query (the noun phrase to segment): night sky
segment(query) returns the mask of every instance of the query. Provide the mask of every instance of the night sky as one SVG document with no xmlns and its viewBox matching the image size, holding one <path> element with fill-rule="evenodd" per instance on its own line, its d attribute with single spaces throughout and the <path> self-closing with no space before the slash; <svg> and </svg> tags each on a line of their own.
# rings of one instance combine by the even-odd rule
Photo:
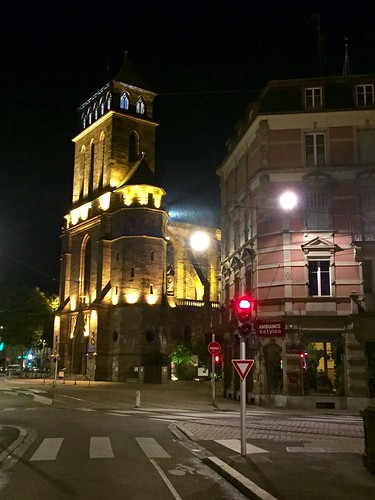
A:
<svg viewBox="0 0 375 500">
<path fill-rule="evenodd" d="M 179 0 L 155 2 L 156 7 L 141 2 L 115 1 L 98 3 L 37 1 L 20 1 L 0 6 L 0 89 L 2 118 L 0 130 L 0 277 L 10 272 L 33 285 L 56 290 L 59 276 L 60 231 L 71 202 L 74 145 L 71 140 L 78 131 L 78 107 L 118 73 L 125 50 L 150 89 L 159 94 L 155 101 L 154 117 L 160 124 L 157 130 L 157 176 L 167 192 L 166 202 L 171 213 L 190 209 L 195 221 L 218 222 L 219 182 L 216 171 L 225 156 L 225 142 L 250 101 L 255 99 L 268 80 L 342 74 L 344 54 L 344 38 L 349 37 L 349 52 L 352 72 L 356 74 L 375 73 L 375 38 L 373 1 L 360 2 L 289 0 L 284 2 Z"/>
</svg>

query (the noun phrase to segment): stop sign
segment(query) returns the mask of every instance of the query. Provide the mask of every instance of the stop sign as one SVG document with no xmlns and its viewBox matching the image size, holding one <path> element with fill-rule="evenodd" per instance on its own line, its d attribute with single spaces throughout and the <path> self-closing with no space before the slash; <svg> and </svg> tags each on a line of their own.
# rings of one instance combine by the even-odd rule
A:
<svg viewBox="0 0 375 500">
<path fill-rule="evenodd" d="M 208 351 L 211 355 L 215 355 L 220 353 L 221 351 L 221 347 L 219 343 L 215 341 L 213 341 L 208 344 Z"/>
</svg>

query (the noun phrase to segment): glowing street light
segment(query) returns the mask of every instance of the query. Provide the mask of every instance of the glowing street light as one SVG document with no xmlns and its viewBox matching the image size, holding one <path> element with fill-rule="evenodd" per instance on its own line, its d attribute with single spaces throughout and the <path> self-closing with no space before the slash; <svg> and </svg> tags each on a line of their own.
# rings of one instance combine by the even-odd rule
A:
<svg viewBox="0 0 375 500">
<path fill-rule="evenodd" d="M 202 231 L 196 231 L 190 238 L 190 244 L 192 249 L 199 252 L 207 250 L 209 246 L 209 242 L 210 242 L 208 234 Z"/>
<path fill-rule="evenodd" d="M 297 205 L 298 201 L 296 194 L 291 191 L 286 191 L 288 192 L 284 192 L 280 197 L 279 200 L 281 207 L 285 210 L 291 210 Z"/>
</svg>

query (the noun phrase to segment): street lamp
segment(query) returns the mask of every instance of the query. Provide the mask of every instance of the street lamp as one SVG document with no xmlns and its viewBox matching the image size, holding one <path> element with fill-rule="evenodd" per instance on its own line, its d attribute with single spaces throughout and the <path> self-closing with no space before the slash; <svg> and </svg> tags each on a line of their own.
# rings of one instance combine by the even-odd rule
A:
<svg viewBox="0 0 375 500">
<path fill-rule="evenodd" d="M 298 199 L 295 193 L 291 191 L 287 191 L 280 195 L 279 201 L 280 205 L 283 209 L 288 211 L 294 209 L 298 202 Z"/>
<path fill-rule="evenodd" d="M 210 244 L 210 240 L 208 234 L 205 232 L 201 231 L 197 231 L 191 235 L 190 240 L 190 245 L 192 249 L 198 252 L 201 252 L 207 250 Z"/>
</svg>

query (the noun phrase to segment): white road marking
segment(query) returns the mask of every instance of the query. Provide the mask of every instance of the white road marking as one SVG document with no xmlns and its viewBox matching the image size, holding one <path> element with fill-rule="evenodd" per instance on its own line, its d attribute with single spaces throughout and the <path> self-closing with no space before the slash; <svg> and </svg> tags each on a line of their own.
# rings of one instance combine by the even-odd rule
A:
<svg viewBox="0 0 375 500">
<path fill-rule="evenodd" d="M 122 417 L 126 417 L 130 416 L 130 415 L 118 413 L 112 412 L 108 412 L 105 414 L 110 415 Z"/>
<path fill-rule="evenodd" d="M 137 437 L 136 440 L 148 458 L 170 458 L 170 456 L 157 442 L 154 438 L 142 437 Z"/>
<path fill-rule="evenodd" d="M 108 437 L 90 437 L 90 449 L 89 454 L 90 458 L 114 458 L 114 456 L 111 445 L 110 438 Z"/>
<path fill-rule="evenodd" d="M 165 474 L 156 462 L 152 459 L 150 459 L 150 461 L 154 466 L 159 474 L 160 475 L 175 499 L 176 500 L 182 500 L 182 499 Z"/>
<path fill-rule="evenodd" d="M 76 408 L 81 411 L 92 412 L 96 412 L 97 410 L 89 408 L 85 408 L 84 407 L 80 408 Z"/>
<path fill-rule="evenodd" d="M 241 445 L 240 440 L 236 439 L 228 439 L 226 440 L 213 440 L 216 442 L 236 452 L 240 453 L 241 451 Z M 265 453 L 269 453 L 268 451 L 257 447 L 248 443 L 246 443 L 246 453 L 249 454 Z"/>
<path fill-rule="evenodd" d="M 45 438 L 39 447 L 29 461 L 55 460 L 60 448 L 64 438 Z"/>
</svg>

